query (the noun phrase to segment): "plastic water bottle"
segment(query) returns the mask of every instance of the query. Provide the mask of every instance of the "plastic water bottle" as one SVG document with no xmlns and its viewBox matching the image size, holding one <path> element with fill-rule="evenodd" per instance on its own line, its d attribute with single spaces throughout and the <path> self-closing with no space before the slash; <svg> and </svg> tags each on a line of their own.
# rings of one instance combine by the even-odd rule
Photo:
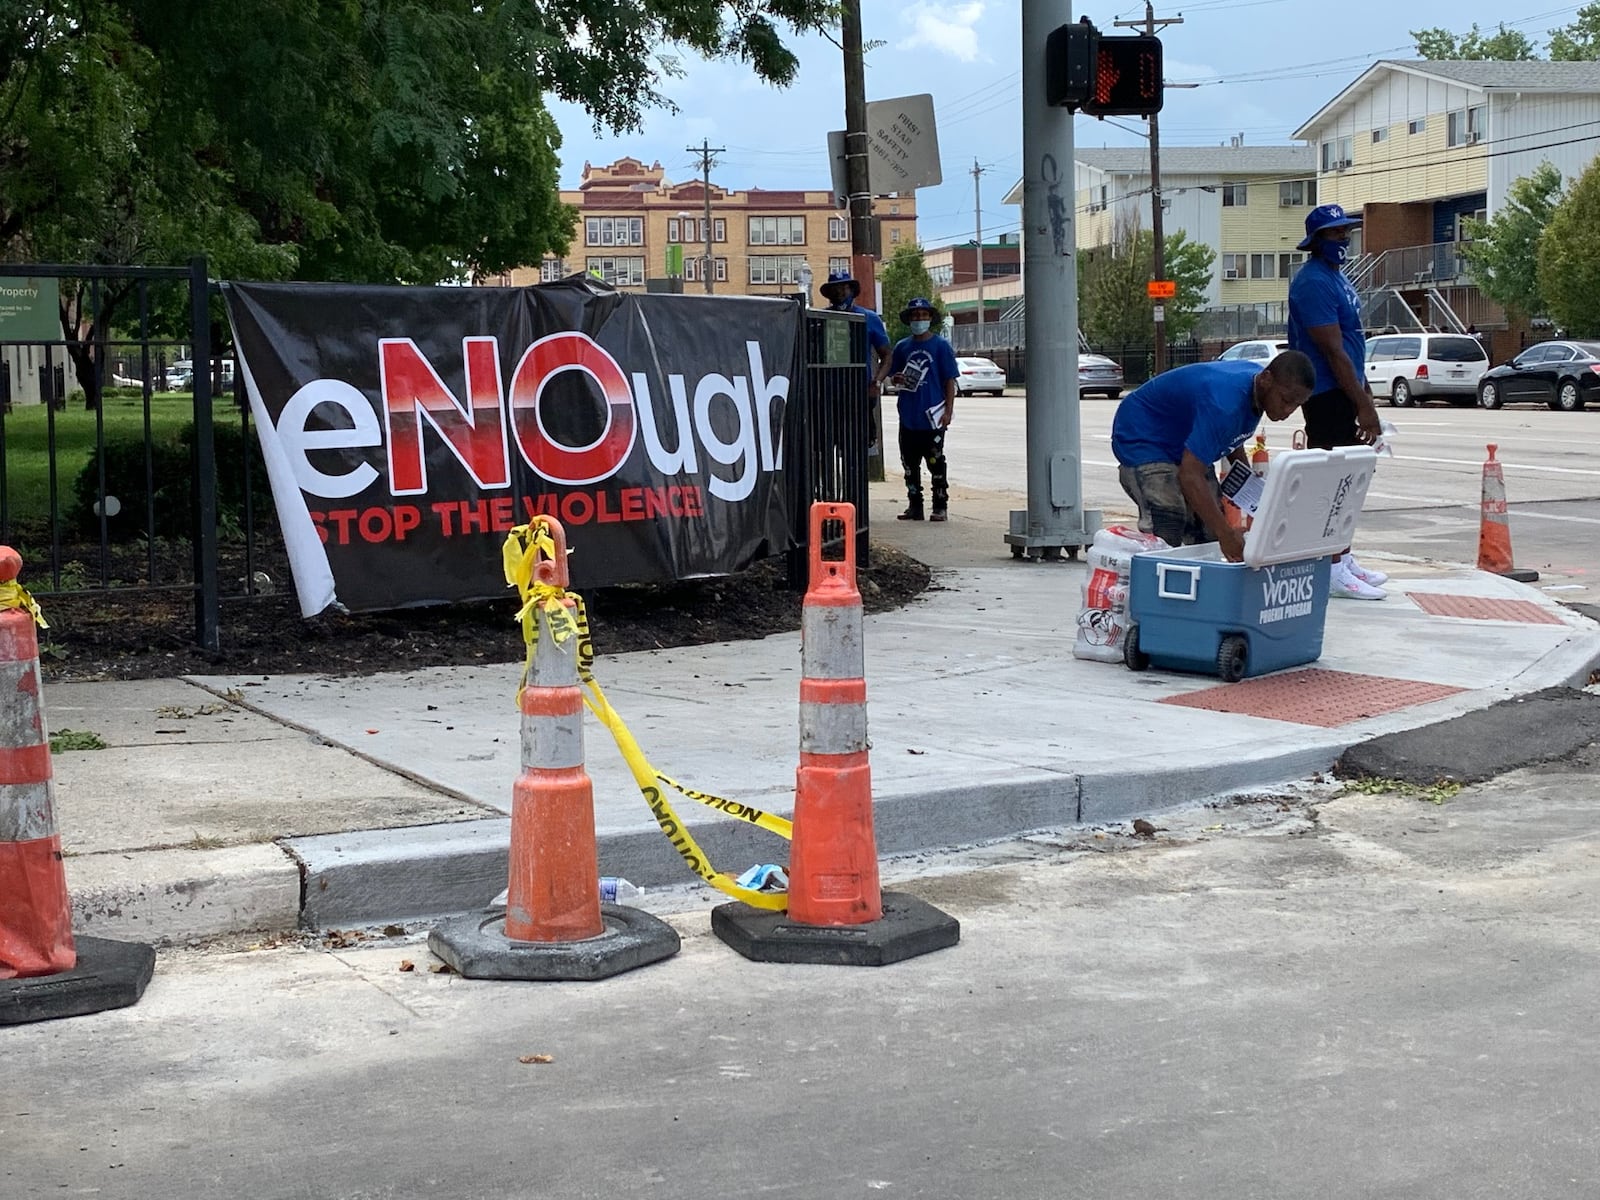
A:
<svg viewBox="0 0 1600 1200">
<path fill-rule="evenodd" d="M 624 878 L 604 876 L 599 879 L 600 900 L 604 903 L 624 903 L 638 898 L 644 894 L 644 889 L 633 884 Z"/>
<path fill-rule="evenodd" d="M 636 899 L 644 894 L 644 889 L 623 878 L 607 876 L 599 878 L 599 899 L 604 903 L 624 903 Z M 494 908 L 504 907 L 508 900 L 508 888 L 497 895 L 490 903 L 489 907 Z"/>
</svg>

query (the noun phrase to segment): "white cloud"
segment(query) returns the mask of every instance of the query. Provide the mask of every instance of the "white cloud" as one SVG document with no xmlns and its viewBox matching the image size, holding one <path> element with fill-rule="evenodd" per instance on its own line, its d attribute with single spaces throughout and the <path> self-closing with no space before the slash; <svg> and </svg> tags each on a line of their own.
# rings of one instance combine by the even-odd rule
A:
<svg viewBox="0 0 1600 1200">
<path fill-rule="evenodd" d="M 957 4 L 917 4 L 911 8 L 907 18 L 912 32 L 903 39 L 890 39 L 893 48 L 912 48 L 925 47 L 966 62 L 972 62 L 984 57 L 979 50 L 976 26 L 983 16 L 986 5 L 982 0 Z"/>
</svg>

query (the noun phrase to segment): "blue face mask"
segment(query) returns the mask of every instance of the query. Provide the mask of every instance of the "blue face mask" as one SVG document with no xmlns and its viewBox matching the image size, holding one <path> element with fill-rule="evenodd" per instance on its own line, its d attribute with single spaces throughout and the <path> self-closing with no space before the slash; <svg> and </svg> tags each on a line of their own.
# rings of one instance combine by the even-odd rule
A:
<svg viewBox="0 0 1600 1200">
<path fill-rule="evenodd" d="M 1315 249 L 1319 256 L 1330 265 L 1341 266 L 1346 263 L 1351 242 L 1348 238 L 1334 240 L 1322 240 L 1317 243 Z"/>
<path fill-rule="evenodd" d="M 914 320 L 909 322 L 909 328 L 914 335 L 919 335 L 927 333 L 931 327 L 931 321 L 926 319 Z"/>
</svg>

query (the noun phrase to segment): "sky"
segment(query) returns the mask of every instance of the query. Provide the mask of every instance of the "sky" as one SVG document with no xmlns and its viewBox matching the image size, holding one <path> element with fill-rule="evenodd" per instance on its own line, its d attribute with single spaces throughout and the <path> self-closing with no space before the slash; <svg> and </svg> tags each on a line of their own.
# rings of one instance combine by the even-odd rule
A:
<svg viewBox="0 0 1600 1200">
<path fill-rule="evenodd" d="M 1184 17 L 1162 33 L 1166 80 L 1202 86 L 1169 89 L 1160 119 L 1161 145 L 1224 145 L 1240 134 L 1248 145 L 1289 144 L 1294 130 L 1378 58 L 1415 58 L 1409 30 L 1440 26 L 1463 33 L 1475 22 L 1488 31 L 1504 23 L 1526 33 L 1542 48 L 1550 29 L 1571 22 L 1579 5 L 1532 0 L 1527 13 L 1487 0 L 1340 0 L 1337 6 L 1305 0 L 1197 0 L 1156 5 L 1155 15 Z M 925 247 L 969 241 L 980 213 L 985 241 L 1020 227 L 1020 211 L 1001 200 L 1021 176 L 1021 0 L 862 0 L 865 40 L 884 42 L 865 56 L 868 101 L 926 92 L 933 95 L 943 183 L 917 192 L 919 239 Z M 759 82 L 746 66 L 681 55 L 684 77 L 665 80 L 662 89 L 679 111 L 651 110 L 638 133 L 599 136 L 582 108 L 548 100 L 563 137 L 561 186 L 577 188 L 585 160 L 603 164 L 627 155 L 661 165 L 674 183 L 699 175 L 698 159 L 686 149 L 703 141 L 725 149 L 713 166 L 712 183 L 727 189 L 828 189 L 827 131 L 844 128 L 841 50 L 822 36 L 787 39 L 801 62 L 796 82 L 784 90 Z M 1074 127 L 1078 148 L 1145 144 L 1143 120 L 1078 118 Z M 1144 0 L 1094 0 L 1071 8 L 1072 21 L 1086 15 L 1106 34 L 1116 19 L 1142 19 Z M 981 168 L 975 200 L 973 165 Z"/>
</svg>

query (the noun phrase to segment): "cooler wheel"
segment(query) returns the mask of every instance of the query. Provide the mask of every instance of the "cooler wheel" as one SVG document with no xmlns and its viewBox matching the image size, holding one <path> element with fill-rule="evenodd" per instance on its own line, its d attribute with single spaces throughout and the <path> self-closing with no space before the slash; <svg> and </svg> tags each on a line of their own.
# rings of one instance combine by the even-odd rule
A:
<svg viewBox="0 0 1600 1200">
<path fill-rule="evenodd" d="M 1129 669 L 1137 672 L 1146 670 L 1150 664 L 1149 656 L 1140 649 L 1139 642 L 1138 626 L 1135 622 L 1129 626 L 1126 632 L 1124 642 L 1124 663 Z"/>
<path fill-rule="evenodd" d="M 1217 658 L 1217 674 L 1226 683 L 1236 682 L 1243 678 L 1246 672 L 1248 656 L 1248 644 L 1242 635 L 1227 635 L 1222 639 Z"/>
</svg>

